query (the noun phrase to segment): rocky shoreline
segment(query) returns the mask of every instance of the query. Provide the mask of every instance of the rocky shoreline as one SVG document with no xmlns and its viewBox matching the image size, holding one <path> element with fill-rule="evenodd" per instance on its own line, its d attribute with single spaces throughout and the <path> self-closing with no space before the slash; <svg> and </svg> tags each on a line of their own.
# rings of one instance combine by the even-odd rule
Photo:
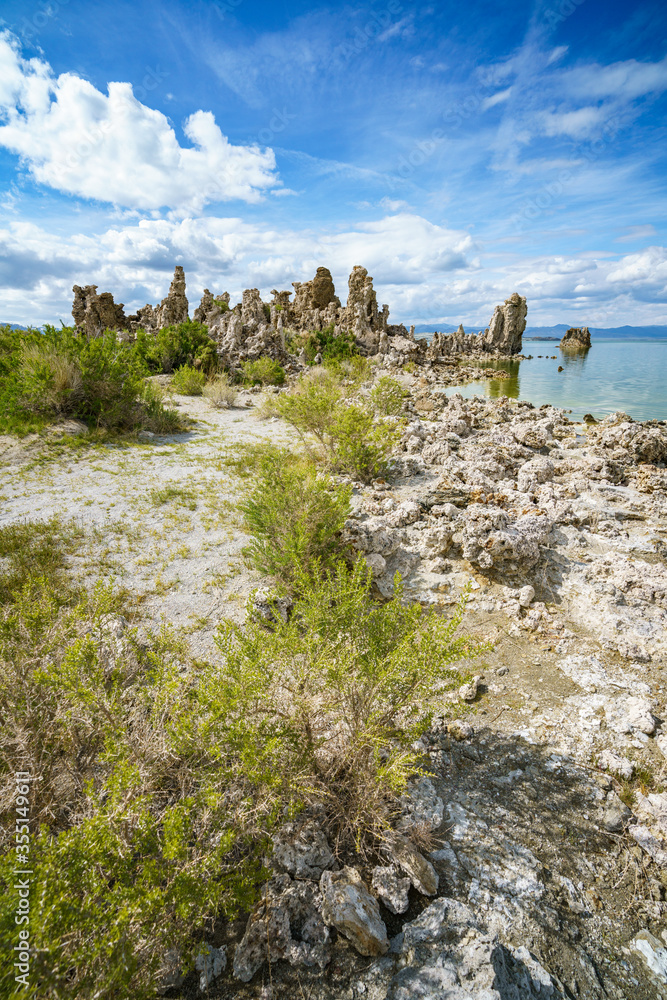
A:
<svg viewBox="0 0 667 1000">
<path fill-rule="evenodd" d="M 667 775 L 667 694 L 663 673 L 667 660 L 667 425 L 614 413 L 598 424 L 574 424 L 560 408 L 448 394 L 447 388 L 480 374 L 468 361 L 482 341 L 450 357 L 443 338 L 427 347 L 405 333 L 370 329 L 377 338 L 373 378 L 392 373 L 407 391 L 405 428 L 387 480 L 353 484 L 352 512 L 341 540 L 366 558 L 379 596 L 390 597 L 399 571 L 407 600 L 448 609 L 468 587 L 467 628 L 494 645 L 475 665 L 474 677 L 453 694 L 420 742 L 426 776 L 414 780 L 387 854 L 371 863 L 335 857 L 314 815 L 284 829 L 269 860 L 274 874 L 257 909 L 241 921 L 213 926 L 193 972 L 183 977 L 178 955 L 165 955 L 161 992 L 170 998 L 210 997 L 399 1000 L 501 1000 L 578 997 L 648 1000 L 667 996 Z M 281 421 L 256 421 L 257 394 L 249 391 L 231 412 L 217 414 L 182 396 L 177 402 L 197 423 L 184 438 L 144 440 L 147 450 L 175 446 L 171 474 L 190 484 L 195 457 L 219 464 L 221 446 L 204 424 L 246 441 L 291 440 Z M 154 604 L 155 620 L 171 615 L 169 602 L 190 612 L 200 598 L 200 562 L 188 576 L 172 561 L 180 591 Z M 509 344 L 526 315 L 512 297 L 494 313 L 492 342 Z M 265 582 L 244 570 L 232 584 L 221 583 L 220 612 Z M 66 468 L 47 489 L 40 506 L 58 505 L 75 480 Z M 7 498 L 6 519 L 17 519 L 26 509 L 19 491 Z M 267 347 L 267 334 L 252 340 L 241 322 L 244 350 Z M 210 634 L 203 631 L 198 651 L 205 654 Z M 106 489 L 95 466 L 95 489 Z M 292 363 L 292 383 L 304 365 Z"/>
</svg>

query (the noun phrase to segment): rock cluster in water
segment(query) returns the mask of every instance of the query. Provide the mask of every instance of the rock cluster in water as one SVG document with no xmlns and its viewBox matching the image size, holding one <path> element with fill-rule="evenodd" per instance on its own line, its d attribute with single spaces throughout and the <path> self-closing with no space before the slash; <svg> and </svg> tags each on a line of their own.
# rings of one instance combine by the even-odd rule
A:
<svg viewBox="0 0 667 1000">
<path fill-rule="evenodd" d="M 587 326 L 582 328 L 571 328 L 567 330 L 560 342 L 560 348 L 567 350 L 588 350 L 591 346 L 591 335 Z"/>
</svg>

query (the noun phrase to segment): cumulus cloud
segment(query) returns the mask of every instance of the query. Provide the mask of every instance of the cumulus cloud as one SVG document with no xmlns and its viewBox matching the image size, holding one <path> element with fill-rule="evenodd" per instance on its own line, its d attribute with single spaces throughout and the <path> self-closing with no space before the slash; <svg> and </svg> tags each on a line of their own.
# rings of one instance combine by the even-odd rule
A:
<svg viewBox="0 0 667 1000">
<path fill-rule="evenodd" d="M 273 151 L 253 146 L 233 146 L 222 132 L 210 112 L 198 110 L 184 122 L 184 132 L 192 146 L 181 146 L 168 118 L 138 101 L 129 83 L 110 82 L 106 96 L 77 74 L 65 73 L 55 77 L 48 63 L 38 59 L 23 60 L 15 39 L 6 31 L 0 37 L 0 145 L 16 154 L 35 180 L 64 193 L 143 211 L 166 208 L 178 215 L 198 212 L 208 203 L 238 199 L 248 202 L 259 202 L 264 192 L 279 185 Z"/>
<path fill-rule="evenodd" d="M 528 298 L 531 325 L 565 322 L 602 326 L 646 323 L 663 323 L 667 291 L 667 249 L 657 246 L 616 259 L 597 254 L 544 256 L 504 261 L 502 267 L 488 260 L 467 232 L 435 225 L 415 214 L 401 213 L 342 231 L 331 229 L 292 231 L 234 218 L 147 219 L 115 226 L 95 235 L 74 234 L 67 239 L 34 226 L 15 223 L 0 232 L 4 280 L 2 321 L 41 323 L 69 317 L 72 284 L 93 283 L 109 291 L 131 311 L 149 301 L 158 302 L 166 293 L 174 264 L 184 265 L 192 311 L 205 286 L 217 293 L 228 290 L 237 302 L 244 288 L 257 286 L 266 298 L 274 287 L 289 289 L 293 280 L 308 280 L 322 264 L 331 269 L 339 296 L 345 301 L 348 275 L 355 264 L 366 266 L 374 279 L 379 301 L 389 303 L 393 322 L 468 322 L 477 330 L 487 325 L 495 305 L 516 290 Z"/>
</svg>

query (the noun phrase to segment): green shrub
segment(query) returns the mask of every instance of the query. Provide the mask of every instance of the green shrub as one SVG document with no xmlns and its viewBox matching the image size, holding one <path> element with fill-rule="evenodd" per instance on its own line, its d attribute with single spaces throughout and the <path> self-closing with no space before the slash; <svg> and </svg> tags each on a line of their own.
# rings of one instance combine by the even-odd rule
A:
<svg viewBox="0 0 667 1000">
<path fill-rule="evenodd" d="M 346 387 L 335 373 L 325 369 L 315 371 L 302 379 L 291 392 L 283 395 L 276 403 L 276 411 L 302 434 L 312 433 L 321 447 L 324 458 L 331 468 L 351 475 L 364 481 L 369 481 L 386 472 L 386 467 L 392 448 L 396 445 L 399 434 L 395 424 L 377 420 L 372 414 L 358 405 L 350 404 L 345 397 L 349 391 L 359 387 L 356 383 Z"/>
<path fill-rule="evenodd" d="M 251 487 L 239 506 L 244 518 L 244 528 L 254 538 L 247 551 L 254 568 L 277 578 L 287 589 L 292 590 L 302 575 L 311 576 L 331 569 L 339 555 L 339 536 L 349 512 L 351 489 L 346 486 L 338 486 L 308 463 L 283 450 L 274 449 L 259 456 L 259 466 L 253 477 Z"/>
<path fill-rule="evenodd" d="M 399 416 L 403 411 L 403 404 L 410 394 L 396 379 L 383 374 L 379 379 L 371 391 L 370 396 L 373 407 L 376 413 L 385 416 Z"/>
<path fill-rule="evenodd" d="M 253 730 L 264 767 L 288 784 L 282 795 L 290 794 L 296 808 L 314 800 L 323 805 L 331 839 L 342 849 L 377 845 L 396 810 L 396 800 L 420 762 L 410 745 L 428 726 L 434 709 L 446 704 L 445 693 L 463 679 L 454 664 L 485 649 L 469 636 L 457 636 L 464 609 L 463 601 L 450 621 L 434 609 L 424 610 L 419 604 L 405 605 L 398 577 L 394 599 L 378 606 L 371 598 L 371 579 L 362 559 L 350 570 L 338 565 L 336 572 L 323 579 L 304 573 L 299 582 L 299 595 L 287 622 L 277 613 L 270 630 L 249 613 L 244 627 L 225 621 L 218 642 L 227 662 L 208 685 L 202 724 L 208 741 L 229 722 L 217 719 L 220 704 L 234 705 L 234 715 L 246 719 L 247 731 Z"/>
<path fill-rule="evenodd" d="M 301 434 L 312 433 L 323 448 L 327 451 L 331 425 L 337 408 L 343 398 L 344 392 L 340 379 L 333 373 L 325 370 L 316 370 L 301 379 L 291 391 L 280 396 L 276 403 L 277 412 L 297 429 Z"/>
<path fill-rule="evenodd" d="M 218 364 L 216 347 L 208 333 L 208 329 L 205 325 L 195 321 L 188 320 L 180 324 L 165 327 L 153 334 L 138 329 L 133 349 L 148 371 L 168 374 L 175 370 L 184 366 L 195 366 L 208 374 L 217 370 Z"/>
<path fill-rule="evenodd" d="M 253 385 L 282 385 L 285 381 L 285 371 L 278 362 L 265 355 L 257 360 L 247 361 L 242 364 L 243 379 L 246 384 Z"/>
<path fill-rule="evenodd" d="M 76 412 L 84 397 L 84 388 L 81 370 L 73 357 L 63 351 L 53 342 L 46 341 L 42 343 L 29 342 L 23 345 L 20 357 L 18 376 L 21 387 L 21 396 L 23 404 L 32 411 L 44 414 L 61 415 L 68 415 Z"/>
<path fill-rule="evenodd" d="M 298 353 L 301 349 L 305 349 L 307 362 L 312 365 L 317 354 L 321 354 L 323 361 L 341 360 L 348 360 L 359 355 L 354 335 L 348 331 L 341 331 L 337 336 L 334 332 L 334 326 L 330 325 L 321 331 L 312 331 L 305 335 L 297 335 L 290 340 L 288 347 L 292 353 Z"/>
<path fill-rule="evenodd" d="M 330 449 L 333 467 L 366 483 L 387 474 L 387 463 L 392 450 L 397 445 L 400 435 L 399 428 L 395 425 L 379 421 L 366 410 L 354 405 L 338 406 L 330 430 Z"/>
<path fill-rule="evenodd" d="M 230 306 L 228 301 L 224 299 L 220 298 L 221 299 L 214 299 L 215 305 L 220 309 L 223 314 L 229 311 Z"/>
<path fill-rule="evenodd" d="M 177 433 L 183 430 L 185 426 L 183 419 L 177 410 L 164 404 L 165 395 L 161 387 L 147 380 L 144 385 L 140 398 L 141 410 L 141 416 L 140 420 L 142 429 L 158 434 L 168 434 Z"/>
<path fill-rule="evenodd" d="M 204 386 L 207 378 L 203 372 L 188 365 L 184 365 L 174 371 L 170 384 L 172 389 L 176 392 L 183 395 L 197 396 L 202 395 Z"/>
<path fill-rule="evenodd" d="M 178 948 L 186 968 L 207 921 L 251 907 L 262 876 L 261 856 L 271 824 L 273 798 L 259 801 L 256 787 L 242 765 L 243 733 L 231 717 L 229 738 L 221 744 L 201 741 L 200 708 L 192 694 L 200 667 L 190 661 L 183 641 L 164 630 L 143 647 L 130 628 L 118 642 L 113 629 L 119 612 L 127 612 L 120 597 L 101 585 L 92 594 L 77 591 L 68 581 L 67 556 L 78 538 L 55 523 L 0 529 L 0 557 L 11 566 L 4 572 L 0 629 L 0 936 L 4 943 L 16 942 L 16 861 L 13 839 L 15 813 L 14 774 L 18 767 L 36 776 L 30 790 L 31 942 L 30 995 L 50 1000 L 73 995 L 87 1000 L 155 996 L 157 969 L 167 948 Z M 10 962 L 0 968 L 0 996 L 13 995 L 15 970 Z"/>
</svg>

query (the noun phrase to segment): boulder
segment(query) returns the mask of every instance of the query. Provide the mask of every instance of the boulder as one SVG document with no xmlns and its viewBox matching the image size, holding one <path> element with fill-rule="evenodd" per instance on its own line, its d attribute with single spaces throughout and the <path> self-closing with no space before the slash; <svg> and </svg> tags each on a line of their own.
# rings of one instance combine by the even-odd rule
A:
<svg viewBox="0 0 667 1000">
<path fill-rule="evenodd" d="M 84 287 L 73 285 L 74 298 L 72 312 L 76 327 L 90 337 L 99 337 L 106 329 L 115 330 L 124 329 L 127 325 L 123 303 L 115 304 L 112 293 L 104 292 L 98 295 L 96 285 L 89 285 Z"/>
<path fill-rule="evenodd" d="M 588 350 L 591 346 L 591 339 L 588 327 L 581 328 L 569 328 L 561 340 L 559 345 L 561 349 L 570 350 Z"/>
<path fill-rule="evenodd" d="M 369 892 L 357 871 L 349 866 L 338 872 L 324 871 L 320 881 L 320 889 L 322 893 L 322 918 L 327 925 L 333 926 L 346 937 L 357 951 L 363 956 L 376 956 L 385 954 L 390 949 L 385 925 L 380 916 L 377 901 Z"/>
</svg>

